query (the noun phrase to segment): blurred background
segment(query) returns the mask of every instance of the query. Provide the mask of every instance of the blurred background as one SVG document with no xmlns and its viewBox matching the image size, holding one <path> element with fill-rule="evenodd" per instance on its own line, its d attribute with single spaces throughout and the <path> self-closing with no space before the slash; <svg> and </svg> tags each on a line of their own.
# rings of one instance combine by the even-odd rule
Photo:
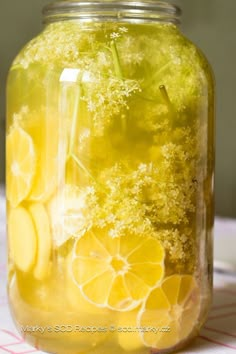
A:
<svg viewBox="0 0 236 354">
<path fill-rule="evenodd" d="M 217 84 L 217 140 L 216 163 L 216 213 L 221 216 L 236 217 L 236 90 L 235 86 L 236 82 L 236 23 L 235 19 L 236 5 L 236 0 L 196 0 L 175 0 L 176 4 L 180 5 L 183 11 L 182 29 L 186 36 L 199 46 L 206 55 L 214 70 Z M 7 72 L 12 61 L 22 46 L 38 33 L 42 29 L 41 20 L 41 9 L 50 0 L 0 0 L 0 7 L 1 18 L 0 25 L 0 182 L 4 182 L 4 162 L 5 90 Z"/>
</svg>

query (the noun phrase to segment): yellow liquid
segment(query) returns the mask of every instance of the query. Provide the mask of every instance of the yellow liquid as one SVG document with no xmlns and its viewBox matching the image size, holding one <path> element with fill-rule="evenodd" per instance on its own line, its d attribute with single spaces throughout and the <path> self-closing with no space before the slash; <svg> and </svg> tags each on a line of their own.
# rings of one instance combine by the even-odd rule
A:
<svg viewBox="0 0 236 354">
<path fill-rule="evenodd" d="M 211 285 L 205 274 L 211 258 L 213 144 L 213 93 L 211 76 L 205 60 L 173 25 L 146 25 L 104 23 L 85 24 L 69 21 L 49 25 L 41 35 L 27 45 L 14 62 L 10 72 L 8 84 L 7 175 L 9 254 L 9 294 L 13 315 L 19 329 L 28 341 L 38 348 L 50 352 L 70 354 L 79 353 L 127 353 L 144 354 L 171 351 L 189 341 L 196 333 L 204 320 Z"/>
</svg>

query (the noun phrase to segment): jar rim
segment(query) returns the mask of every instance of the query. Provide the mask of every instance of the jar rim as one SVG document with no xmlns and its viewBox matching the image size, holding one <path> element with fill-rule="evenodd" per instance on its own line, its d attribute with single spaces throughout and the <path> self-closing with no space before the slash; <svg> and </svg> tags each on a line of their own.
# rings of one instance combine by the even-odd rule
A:
<svg viewBox="0 0 236 354">
<path fill-rule="evenodd" d="M 141 0 L 137 1 L 133 0 L 123 0 L 119 1 L 115 0 L 94 0 L 90 1 L 82 0 L 57 0 L 43 8 L 44 23 L 53 22 L 60 20 L 76 19 L 89 20 L 100 20 L 102 19 L 107 20 L 116 18 L 120 21 L 124 21 L 131 20 L 139 22 L 147 21 L 168 22 L 179 24 L 182 11 L 177 5 L 171 4 L 164 1 L 150 0 Z"/>
</svg>

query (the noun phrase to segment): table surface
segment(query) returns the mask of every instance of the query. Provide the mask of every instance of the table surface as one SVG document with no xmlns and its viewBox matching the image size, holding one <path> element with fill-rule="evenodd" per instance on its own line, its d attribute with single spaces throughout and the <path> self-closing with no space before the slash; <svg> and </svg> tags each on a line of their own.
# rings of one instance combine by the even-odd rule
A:
<svg viewBox="0 0 236 354">
<path fill-rule="evenodd" d="M 198 353 L 212 353 L 217 354 L 232 353 L 236 353 L 236 276 L 221 274 L 215 274 L 214 281 L 214 299 L 212 308 L 207 322 L 199 336 L 190 347 L 180 352 L 185 354 Z M 0 354 L 30 354 L 28 353 L 42 354 L 42 352 L 35 349 L 25 343 L 18 333 L 11 318 L 8 306 L 6 290 L 6 243 L 5 220 L 5 205 L 3 189 L 0 188 Z M 222 228 L 222 219 L 221 226 Z"/>
</svg>

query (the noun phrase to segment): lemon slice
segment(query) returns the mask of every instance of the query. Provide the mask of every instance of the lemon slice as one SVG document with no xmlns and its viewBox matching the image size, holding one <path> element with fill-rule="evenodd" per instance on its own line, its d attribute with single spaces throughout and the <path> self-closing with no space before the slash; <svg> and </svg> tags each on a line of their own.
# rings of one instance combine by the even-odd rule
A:
<svg viewBox="0 0 236 354">
<path fill-rule="evenodd" d="M 97 306 L 104 307 L 119 311 L 126 311 L 135 308 L 147 295 L 151 287 L 155 286 L 163 277 L 164 265 L 164 251 L 159 241 L 153 238 L 143 238 L 139 236 L 130 234 L 120 238 L 111 238 L 108 234 L 109 230 L 103 229 L 88 232 L 76 242 L 72 262 L 72 274 L 77 285 L 86 299 Z"/>
<path fill-rule="evenodd" d="M 48 215 L 46 210 L 43 204 L 36 203 L 29 206 L 29 210 L 31 215 L 33 219 L 37 234 L 37 242 L 38 248 L 36 262 L 34 269 L 34 275 L 36 279 L 41 280 L 45 278 L 48 273 L 49 266 L 52 247 L 52 241 L 50 229 L 50 223 Z"/>
<path fill-rule="evenodd" d="M 41 154 L 40 161 L 37 167 L 36 177 L 34 181 L 31 193 L 29 199 L 36 202 L 46 202 L 50 198 L 59 182 L 58 181 L 58 168 L 56 159 L 48 156 L 46 151 L 42 151 Z"/>
<path fill-rule="evenodd" d="M 164 280 L 161 286 L 154 288 L 149 295 L 139 316 L 138 321 L 138 326 L 149 328 L 164 328 L 164 331 L 160 331 L 156 333 L 149 331 L 140 334 L 145 345 L 145 346 L 161 350 L 164 350 L 172 347 L 178 344 L 189 336 L 196 328 L 200 305 L 200 299 L 198 287 L 195 279 L 190 275 L 172 275 Z"/>
<path fill-rule="evenodd" d="M 129 352 L 130 351 L 136 351 L 136 353 L 139 349 L 144 347 L 144 345 L 141 339 L 140 335 L 140 331 L 137 324 L 137 318 L 139 313 L 141 309 L 140 306 L 139 307 L 131 311 L 125 312 L 120 312 L 118 316 L 118 325 L 117 323 L 118 329 L 117 328 L 118 336 L 118 342 L 122 349 Z"/>
<path fill-rule="evenodd" d="M 63 167 L 65 163 L 63 152 L 64 148 L 60 147 L 59 141 L 60 129 L 60 124 L 58 116 L 55 112 L 48 112 L 42 109 L 37 112 L 29 112 L 21 123 L 26 131 L 29 133 L 33 140 L 37 158 L 35 178 L 33 179 L 32 188 L 28 197 L 29 200 L 35 202 L 46 202 L 53 194 L 59 182 L 60 177 L 59 175 L 60 169 L 63 175 Z M 60 160 L 59 159 L 59 151 L 61 148 Z M 65 142 L 61 141 L 61 145 Z"/>
<path fill-rule="evenodd" d="M 36 150 L 38 154 L 38 161 L 36 169 L 36 173 L 29 199 L 32 201 L 41 202 L 45 202 L 51 197 L 59 183 L 60 177 L 60 172 L 59 170 L 60 166 L 63 174 L 64 160 L 59 161 L 58 155 L 59 151 L 58 132 L 58 128 L 55 122 L 54 125 L 51 117 L 46 124 L 45 121 L 46 117 L 42 117 L 41 125 L 40 128 L 35 130 L 33 137 L 35 141 Z"/>
<path fill-rule="evenodd" d="M 69 340 L 74 340 L 80 343 L 77 347 L 81 348 L 82 353 L 95 350 L 95 348 L 100 346 L 104 341 L 108 339 L 109 333 L 106 329 L 112 320 L 112 316 L 116 317 L 110 310 L 98 307 L 86 300 L 82 294 L 81 291 L 75 283 L 71 274 L 71 252 L 67 257 L 63 257 L 61 265 L 65 276 L 64 291 L 63 298 L 66 303 L 67 314 L 69 314 L 69 319 L 71 324 L 74 324 L 82 329 L 70 334 Z M 63 268 L 63 264 L 65 261 L 65 268 Z"/>
<path fill-rule="evenodd" d="M 33 266 L 35 262 L 36 258 L 37 246 L 37 237 L 36 232 L 33 221 L 31 216 L 26 209 L 22 207 L 17 207 L 19 208 L 13 209 L 9 212 L 8 224 L 9 246 L 10 252 L 10 256 L 13 260 L 16 265 L 21 271 L 26 272 L 30 270 Z"/>
<path fill-rule="evenodd" d="M 93 325 L 99 326 L 104 325 L 102 326 L 107 326 L 112 320 L 112 316 L 114 316 L 113 323 L 115 320 L 115 312 L 110 310 L 99 307 L 85 299 L 80 289 L 76 283 L 71 275 L 71 266 L 70 268 L 71 260 L 71 253 L 67 258 L 67 266 L 68 264 L 66 275 L 66 288 L 65 286 L 66 291 L 65 293 L 67 296 L 68 303 L 70 307 L 70 310 L 74 312 L 74 313 L 78 313 L 86 319 L 86 324 L 91 323 L 91 316 L 93 316 Z"/>
<path fill-rule="evenodd" d="M 7 172 L 7 198 L 10 202 L 13 207 L 17 206 L 27 197 L 30 192 L 32 185 L 33 178 L 35 174 L 36 158 L 34 146 L 32 138 L 23 129 L 18 126 L 14 126 L 10 131 L 6 138 Z"/>
<path fill-rule="evenodd" d="M 86 222 L 89 217 L 89 210 L 86 203 L 87 193 L 85 189 L 84 190 L 74 185 L 67 184 L 51 198 L 47 204 L 52 226 L 53 238 L 55 245 L 58 247 L 62 246 L 65 242 L 73 236 L 76 237 L 81 237 L 86 230 Z"/>
</svg>

